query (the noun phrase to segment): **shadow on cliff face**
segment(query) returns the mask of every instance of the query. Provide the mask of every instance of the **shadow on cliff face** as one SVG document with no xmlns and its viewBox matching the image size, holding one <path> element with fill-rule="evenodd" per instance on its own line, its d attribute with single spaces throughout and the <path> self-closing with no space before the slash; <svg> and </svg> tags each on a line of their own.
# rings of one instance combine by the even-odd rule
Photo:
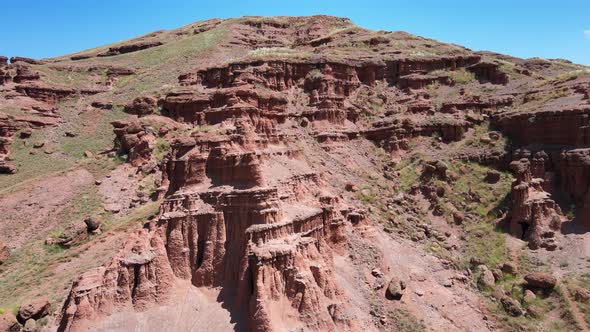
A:
<svg viewBox="0 0 590 332">
<path fill-rule="evenodd" d="M 576 234 L 584 234 L 590 231 L 590 228 L 577 221 L 577 218 L 569 220 L 568 220 L 562 223 L 561 231 L 563 235 Z"/>
<path fill-rule="evenodd" d="M 221 303 L 223 309 L 226 309 L 230 314 L 231 319 L 231 323 L 235 324 L 234 329 L 235 332 L 245 332 L 250 331 L 248 327 L 248 321 L 244 315 L 245 310 L 241 310 L 237 302 L 237 289 L 232 289 L 226 286 L 221 290 L 217 299 L 218 302 Z"/>
<path fill-rule="evenodd" d="M 572 198 L 566 193 L 562 191 L 557 191 L 553 193 L 553 197 L 561 209 L 563 214 L 567 217 L 567 220 L 562 223 L 561 228 L 561 233 L 565 235 L 572 234 L 582 234 L 586 233 L 590 231 L 590 227 L 584 224 L 584 222 L 579 216 L 579 212 Z"/>
<path fill-rule="evenodd" d="M 509 192 L 502 199 L 493 209 L 491 209 L 488 215 L 496 219 L 496 228 L 504 232 L 509 232 L 509 227 L 508 229 L 510 218 L 510 207 L 511 197 Z"/>
</svg>

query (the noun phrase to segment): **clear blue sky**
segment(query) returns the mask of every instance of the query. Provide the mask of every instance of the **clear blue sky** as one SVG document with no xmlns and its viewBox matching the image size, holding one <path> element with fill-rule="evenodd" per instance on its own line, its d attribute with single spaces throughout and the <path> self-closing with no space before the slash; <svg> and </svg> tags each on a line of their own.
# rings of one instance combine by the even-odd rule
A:
<svg viewBox="0 0 590 332">
<path fill-rule="evenodd" d="M 237 17 L 245 15 L 300 15 L 323 14 L 348 17 L 360 26 L 378 30 L 401 30 L 438 40 L 460 44 L 475 50 L 489 50 L 521 57 L 565 58 L 575 62 L 590 65 L 590 0 L 499 0 L 493 1 L 461 0 L 311 0 L 233 0 L 186 1 L 178 0 L 159 1 L 151 0 L 27 0 L 1 0 L 1 5 L 3 33 L 0 37 L 0 55 L 13 56 L 17 55 L 38 58 L 62 55 L 126 39 L 160 29 L 172 29 L 196 21 L 216 17 L 220 18 Z"/>
</svg>

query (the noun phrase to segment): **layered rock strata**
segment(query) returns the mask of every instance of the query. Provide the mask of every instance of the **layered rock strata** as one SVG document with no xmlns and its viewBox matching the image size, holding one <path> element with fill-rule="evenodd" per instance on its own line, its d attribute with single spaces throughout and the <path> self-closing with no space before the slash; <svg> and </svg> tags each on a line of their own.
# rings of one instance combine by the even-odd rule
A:
<svg viewBox="0 0 590 332">
<path fill-rule="evenodd" d="M 558 247 L 555 241 L 555 232 L 560 230 L 563 218 L 559 206 L 550 198 L 550 194 L 543 189 L 543 179 L 539 178 L 534 178 L 531 172 L 531 164 L 528 159 L 520 159 L 522 160 L 512 162 L 510 166 L 516 178 L 512 185 L 511 195 L 512 201 L 511 200 L 510 232 L 513 236 L 527 240 L 531 249 L 544 248 L 548 250 L 554 250 Z"/>
</svg>

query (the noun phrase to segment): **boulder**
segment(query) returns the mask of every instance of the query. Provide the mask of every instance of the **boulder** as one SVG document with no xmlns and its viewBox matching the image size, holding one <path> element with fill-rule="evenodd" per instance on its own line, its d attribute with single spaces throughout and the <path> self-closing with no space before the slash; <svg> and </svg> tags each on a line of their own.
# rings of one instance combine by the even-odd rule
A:
<svg viewBox="0 0 590 332">
<path fill-rule="evenodd" d="M 524 292 L 523 299 L 524 303 L 530 303 L 536 299 L 536 295 L 531 290 L 527 289 Z"/>
<path fill-rule="evenodd" d="M 1 240 L 0 243 L 0 264 L 4 263 L 10 256 L 11 254 L 9 249 Z"/>
<path fill-rule="evenodd" d="M 31 301 L 21 306 L 18 312 L 17 318 L 19 322 L 24 323 L 29 319 L 33 319 L 37 320 L 46 316 L 49 314 L 50 306 L 50 302 L 46 297 L 42 297 Z"/>
<path fill-rule="evenodd" d="M 395 277 L 392 277 L 387 287 L 386 292 L 386 298 L 390 300 L 400 300 L 405 290 L 406 286 L 405 282 Z"/>
<path fill-rule="evenodd" d="M 514 263 L 510 262 L 507 262 L 503 264 L 501 268 L 502 272 L 512 274 L 516 274 L 518 270 L 517 267 Z"/>
<path fill-rule="evenodd" d="M 20 324 L 19 323 L 16 318 L 11 312 L 8 311 L 0 315 L 0 332 L 20 332 L 21 328 Z"/>
<path fill-rule="evenodd" d="M 506 312 L 510 315 L 514 317 L 516 317 L 520 316 L 524 314 L 524 312 L 521 306 L 517 301 L 512 298 L 508 296 L 505 296 L 500 299 L 501 303 Z"/>
<path fill-rule="evenodd" d="M 492 273 L 496 282 L 502 279 L 503 277 L 503 273 L 501 269 L 500 269 L 497 268 L 492 270 Z"/>
<path fill-rule="evenodd" d="M 486 266 L 484 265 L 479 265 L 478 268 L 480 272 L 480 274 L 478 278 L 478 287 L 481 289 L 489 289 L 494 287 L 495 283 L 495 278 L 492 271 Z"/>
<path fill-rule="evenodd" d="M 92 217 L 87 217 L 84 221 L 87 226 L 88 233 L 89 232 L 93 232 L 97 231 L 100 227 L 100 223 L 96 218 Z"/>
<path fill-rule="evenodd" d="M 28 319 L 25 323 L 24 325 L 23 332 L 31 332 L 36 331 L 37 327 L 37 324 L 35 320 L 33 319 Z"/>
<path fill-rule="evenodd" d="M 506 295 L 503 290 L 499 287 L 494 289 L 491 295 L 495 300 L 499 300 Z"/>
<path fill-rule="evenodd" d="M 501 173 L 497 171 L 493 170 L 489 170 L 491 171 L 488 171 L 484 179 L 484 181 L 490 184 L 494 184 L 499 182 L 501 177 Z"/>
<path fill-rule="evenodd" d="M 558 280 L 554 276 L 548 273 L 537 272 L 533 273 L 527 274 L 524 278 L 526 282 L 526 286 L 532 288 L 536 288 L 546 290 L 552 290 L 555 286 Z"/>
</svg>

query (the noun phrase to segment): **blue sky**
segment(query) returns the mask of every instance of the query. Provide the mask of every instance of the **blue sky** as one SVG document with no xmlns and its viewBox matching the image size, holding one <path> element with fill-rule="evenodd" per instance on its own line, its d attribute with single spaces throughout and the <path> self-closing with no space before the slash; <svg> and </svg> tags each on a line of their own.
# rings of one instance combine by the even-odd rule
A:
<svg viewBox="0 0 590 332">
<path fill-rule="evenodd" d="M 170 0 L 166 1 L 144 0 L 60 0 L 49 1 L 43 0 L 1 0 L 3 33 L 0 37 L 0 55 L 13 56 L 17 55 L 38 58 L 62 55 L 126 39 L 160 29 L 172 29 L 196 21 L 215 17 L 224 18 L 248 15 L 301 15 L 324 14 L 349 17 L 358 25 L 375 30 L 401 30 L 438 40 L 460 44 L 475 50 L 489 50 L 521 57 L 565 58 L 575 62 L 590 65 L 590 0 L 499 0 L 495 1 L 459 0 L 353 0 L 236 0 L 192 1 Z"/>
</svg>

